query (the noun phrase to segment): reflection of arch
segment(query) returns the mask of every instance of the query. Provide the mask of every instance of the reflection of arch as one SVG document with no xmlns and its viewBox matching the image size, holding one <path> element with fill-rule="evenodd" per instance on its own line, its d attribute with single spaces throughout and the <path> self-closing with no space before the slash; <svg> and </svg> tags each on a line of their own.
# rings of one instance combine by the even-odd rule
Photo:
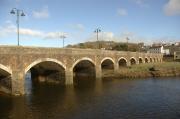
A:
<svg viewBox="0 0 180 119">
<path fill-rule="evenodd" d="M 51 62 L 57 63 L 58 64 L 65 69 L 66 69 L 66 66 L 61 62 L 55 59 L 47 58 L 41 58 L 43 59 L 39 59 L 30 64 L 29 66 L 25 68 L 25 74 L 34 66 L 40 63 L 48 61 Z"/>
<path fill-rule="evenodd" d="M 101 68 L 104 69 L 114 69 L 114 60 L 111 58 L 108 57 L 104 58 L 101 62 Z"/>
<path fill-rule="evenodd" d="M 127 66 L 127 59 L 123 57 L 122 57 L 118 59 L 118 62 L 119 66 L 124 66 L 122 67 Z"/>
<path fill-rule="evenodd" d="M 143 58 L 141 57 L 139 57 L 139 64 L 143 63 Z"/>
<path fill-rule="evenodd" d="M 72 65 L 71 69 L 73 69 L 79 62 L 83 61 L 87 61 L 91 62 L 95 67 L 95 64 L 93 60 L 87 57 L 82 57 L 84 58 L 79 59 Z"/>
<path fill-rule="evenodd" d="M 148 63 L 149 62 L 147 57 L 145 57 L 145 63 Z"/>
<path fill-rule="evenodd" d="M 137 62 L 135 58 L 133 57 L 130 58 L 130 63 L 131 65 L 135 65 Z"/>
</svg>

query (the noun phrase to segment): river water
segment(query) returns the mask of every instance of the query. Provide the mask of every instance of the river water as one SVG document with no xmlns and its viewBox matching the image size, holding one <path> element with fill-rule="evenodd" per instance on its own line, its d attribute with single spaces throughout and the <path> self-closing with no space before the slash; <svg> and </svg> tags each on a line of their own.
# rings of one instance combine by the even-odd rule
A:
<svg viewBox="0 0 180 119">
<path fill-rule="evenodd" d="M 68 87 L 56 85 L 48 84 L 43 84 L 36 86 L 36 85 L 26 90 L 29 91 L 27 95 L 20 97 L 16 97 L 4 96 L 0 95 L 0 119 L 180 119 L 180 78 L 178 77 L 174 78 L 161 78 L 155 79 L 155 78 L 131 80 L 125 79 L 118 80 L 116 79 L 99 81 L 95 82 L 84 82 L 79 85 L 75 86 Z"/>
</svg>

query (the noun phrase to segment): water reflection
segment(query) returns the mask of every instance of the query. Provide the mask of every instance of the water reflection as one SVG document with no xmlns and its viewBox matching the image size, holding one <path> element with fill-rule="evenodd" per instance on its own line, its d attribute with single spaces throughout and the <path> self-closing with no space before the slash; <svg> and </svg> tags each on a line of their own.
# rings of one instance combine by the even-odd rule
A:
<svg viewBox="0 0 180 119">
<path fill-rule="evenodd" d="M 81 82 L 80 85 L 71 86 L 67 86 L 48 84 L 43 84 L 36 87 L 33 87 L 32 92 L 22 97 L 14 97 L 0 96 L 0 118 L 3 119 L 50 119 L 48 118 L 55 119 L 97 119 L 101 118 L 106 119 L 122 119 L 137 119 L 141 118 L 150 119 L 172 119 L 180 119 L 180 81 L 178 78 L 168 78 L 166 79 L 159 79 L 137 80 L 95 80 L 90 80 Z"/>
</svg>

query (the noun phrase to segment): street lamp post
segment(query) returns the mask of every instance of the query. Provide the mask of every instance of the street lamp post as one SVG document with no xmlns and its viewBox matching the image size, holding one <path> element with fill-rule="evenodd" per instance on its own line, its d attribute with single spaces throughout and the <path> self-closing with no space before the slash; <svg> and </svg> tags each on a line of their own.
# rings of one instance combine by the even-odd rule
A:
<svg viewBox="0 0 180 119">
<path fill-rule="evenodd" d="M 98 38 L 99 38 L 99 34 L 101 31 L 100 27 L 99 29 L 98 27 L 97 30 L 96 28 L 94 32 L 97 34 L 97 41 L 98 45 L 97 46 L 97 50 L 99 48 L 100 50 L 100 44 Z"/>
<path fill-rule="evenodd" d="M 19 47 L 19 17 L 21 16 L 25 16 L 24 12 L 22 12 L 24 11 L 16 8 L 13 8 L 10 13 L 12 14 L 16 14 L 17 16 L 17 21 L 16 19 L 17 27 L 17 35 L 18 45 Z"/>
<path fill-rule="evenodd" d="M 126 41 L 127 39 L 127 52 L 129 50 L 128 43 L 129 39 L 130 40 L 127 36 Z"/>
<path fill-rule="evenodd" d="M 63 41 L 63 49 L 64 47 L 64 39 L 68 37 L 65 36 L 65 34 L 61 34 L 60 37 Z"/>
</svg>

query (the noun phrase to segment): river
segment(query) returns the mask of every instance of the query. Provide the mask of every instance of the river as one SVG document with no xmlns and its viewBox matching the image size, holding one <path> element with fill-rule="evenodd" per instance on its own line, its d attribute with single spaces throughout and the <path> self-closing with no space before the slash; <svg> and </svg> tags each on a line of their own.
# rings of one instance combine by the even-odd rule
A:
<svg viewBox="0 0 180 119">
<path fill-rule="evenodd" d="M 75 86 L 64 86 L 49 84 L 42 84 L 37 86 L 33 86 L 27 89 L 28 94 L 24 96 L 20 97 L 16 97 L 6 96 L 0 95 L 0 119 L 180 119 L 180 77 L 171 77 L 169 78 L 155 78 L 131 80 L 125 79 L 118 80 L 116 79 L 91 82 L 84 82 L 79 85 Z"/>
</svg>

